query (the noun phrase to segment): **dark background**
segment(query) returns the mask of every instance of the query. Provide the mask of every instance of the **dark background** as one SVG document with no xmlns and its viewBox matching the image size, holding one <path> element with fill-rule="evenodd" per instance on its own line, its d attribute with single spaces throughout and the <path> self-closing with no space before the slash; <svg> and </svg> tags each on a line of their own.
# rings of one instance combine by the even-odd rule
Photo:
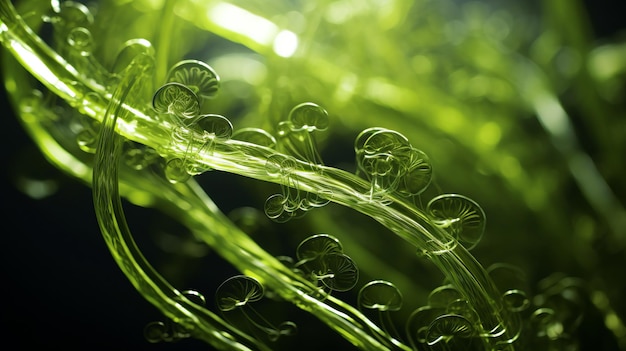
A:
<svg viewBox="0 0 626 351">
<path fill-rule="evenodd" d="M 2 323 L 0 331 L 5 345 L 17 350 L 52 346 L 67 350 L 101 349 L 138 350 L 211 349 L 206 345 L 190 339 L 174 344 L 150 344 L 143 338 L 142 329 L 148 322 L 161 319 L 161 314 L 137 293 L 115 264 L 100 234 L 93 212 L 91 190 L 48 166 L 21 127 L 12 112 L 3 87 L 0 93 L 0 101 L 2 108 L 1 147 L 4 151 L 2 173 L 2 240 L 0 244 L 1 258 Z M 618 1 L 588 1 L 587 5 L 597 39 L 614 38 L 625 28 L 623 14 L 616 7 Z M 15 181 L 15 174 L 28 174 L 34 178 L 54 180 L 60 188 L 52 195 L 40 200 L 34 200 L 19 191 Z"/>
</svg>

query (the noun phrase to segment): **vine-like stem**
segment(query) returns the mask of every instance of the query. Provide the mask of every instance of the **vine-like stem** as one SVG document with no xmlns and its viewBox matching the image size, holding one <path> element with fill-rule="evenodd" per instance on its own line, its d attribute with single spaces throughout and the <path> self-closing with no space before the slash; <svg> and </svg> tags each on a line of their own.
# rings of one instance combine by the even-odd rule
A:
<svg viewBox="0 0 626 351">
<path fill-rule="evenodd" d="M 93 168 L 93 195 L 97 218 L 104 238 L 113 256 L 122 270 L 140 293 L 154 304 L 160 307 L 163 313 L 183 326 L 188 327 L 193 334 L 221 349 L 236 350 L 270 350 L 267 346 L 233 328 L 211 312 L 191 303 L 179 292 L 167 283 L 147 262 L 134 242 L 125 219 L 118 187 L 118 166 L 123 140 L 115 131 L 116 120 L 125 111 L 119 108 L 121 101 L 125 101 L 146 68 L 135 62 L 128 67 L 127 73 L 121 81 L 112 96 L 103 118 L 103 125 L 101 130 Z"/>
<path fill-rule="evenodd" d="M 209 312 L 187 303 L 169 284 L 153 277 L 157 272 L 134 270 L 138 267 L 149 267 L 134 244 L 124 220 L 117 190 L 115 161 L 116 150 L 109 143 L 118 136 L 111 135 L 115 127 L 121 136 L 156 149 L 164 158 L 190 157 L 186 145 L 171 143 L 172 126 L 151 116 L 154 112 L 125 100 L 125 95 L 135 78 L 124 77 L 113 96 L 103 86 L 85 76 L 90 72 L 79 72 L 43 43 L 22 21 L 8 2 L 1 2 L 0 7 L 0 36 L 2 42 L 27 69 L 52 92 L 62 98 L 74 107 L 85 103 L 82 98 L 89 93 L 97 93 L 102 101 L 92 101 L 86 113 L 104 124 L 94 168 L 94 199 L 104 234 L 117 260 L 145 297 L 153 303 L 156 296 L 166 302 L 156 304 L 168 315 L 185 324 L 185 319 L 195 320 L 191 325 L 204 328 L 202 334 L 213 343 L 236 349 L 245 349 L 245 346 L 227 346 L 234 341 L 217 331 L 228 327 L 217 322 Z M 373 218 L 415 247 L 417 252 L 426 254 L 473 306 L 478 314 L 487 340 L 506 342 L 513 339 L 517 332 L 511 322 L 487 273 L 460 244 L 451 249 L 445 244 L 451 241 L 448 234 L 433 224 L 423 212 L 393 194 L 387 196 L 393 205 L 386 206 L 369 198 L 369 183 L 345 171 L 299 161 L 291 173 L 301 190 L 325 196 L 331 193 L 329 200 L 352 208 Z M 393 339 L 386 347 L 367 334 L 361 324 L 370 322 L 350 306 L 332 297 L 325 304 L 305 293 L 307 285 L 274 258 L 261 249 L 244 234 L 224 225 L 217 226 L 221 233 L 204 232 L 206 225 L 198 225 L 207 215 L 195 212 L 207 207 L 206 199 L 198 198 L 204 206 L 191 206 L 193 210 L 185 222 L 197 231 L 201 229 L 200 237 L 213 247 L 223 247 L 219 252 L 246 274 L 253 275 L 293 303 L 315 315 L 356 345 L 365 350 L 377 350 L 396 347 L 409 349 Z M 268 174 L 266 170 L 266 160 L 279 152 L 269 148 L 236 140 L 216 141 L 213 151 L 192 153 L 195 162 L 211 168 L 265 181 L 287 185 L 284 177 Z M 203 315 L 218 326 L 198 320 Z M 140 74 L 131 68 L 127 74 L 131 75 Z M 376 326 L 371 330 L 382 333 Z M 252 342 L 244 336 L 238 336 L 246 341 Z"/>
</svg>

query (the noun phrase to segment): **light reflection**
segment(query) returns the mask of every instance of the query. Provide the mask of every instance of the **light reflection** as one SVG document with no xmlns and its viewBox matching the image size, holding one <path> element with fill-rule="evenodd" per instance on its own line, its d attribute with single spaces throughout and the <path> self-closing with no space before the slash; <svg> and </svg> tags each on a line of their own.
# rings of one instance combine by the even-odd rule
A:
<svg viewBox="0 0 626 351">
<path fill-rule="evenodd" d="M 264 18 L 256 15 L 237 6 L 222 2 L 208 8 L 207 13 L 208 20 L 221 27 L 249 38 L 263 46 L 270 46 L 278 34 L 279 30 L 275 24 Z"/>
<path fill-rule="evenodd" d="M 284 30 L 279 32 L 274 41 L 273 50 L 277 55 L 285 58 L 290 57 L 294 54 L 298 47 L 299 42 L 296 34 L 288 30 Z"/>
</svg>

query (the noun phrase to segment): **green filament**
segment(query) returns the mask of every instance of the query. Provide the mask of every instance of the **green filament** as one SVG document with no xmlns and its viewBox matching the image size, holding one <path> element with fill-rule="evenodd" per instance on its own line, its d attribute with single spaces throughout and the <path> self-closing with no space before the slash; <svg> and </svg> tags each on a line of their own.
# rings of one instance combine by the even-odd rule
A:
<svg viewBox="0 0 626 351">
<path fill-rule="evenodd" d="M 405 72 L 422 74 L 456 64 L 433 60 L 427 50 L 414 55 L 409 65 L 391 59 L 379 63 L 397 76 L 382 77 L 375 69 L 358 76 L 332 59 L 334 46 L 314 42 L 313 30 L 296 30 L 294 15 L 263 17 L 264 9 L 247 10 L 225 1 L 207 5 L 204 11 L 195 11 L 196 1 L 177 5 L 169 1 L 163 6 L 166 28 L 157 40 L 122 38 L 116 56 L 101 60 L 99 23 L 86 6 L 71 2 L 56 2 L 26 22 L 7 1 L 0 4 L 0 38 L 9 53 L 41 83 L 35 92 L 20 72 L 8 72 L 6 80 L 18 102 L 18 113 L 35 141 L 53 164 L 93 187 L 94 204 L 101 232 L 117 264 L 140 294 L 165 315 L 165 322 L 150 322 L 144 331 L 149 342 L 172 341 L 194 337 L 222 350 L 272 349 L 272 343 L 297 334 L 297 321 L 277 322 L 252 306 L 267 294 L 296 307 L 361 350 L 481 349 L 486 350 L 532 349 L 537 345 L 575 345 L 572 336 L 581 325 L 588 294 L 578 281 L 560 277 L 543 282 L 535 295 L 523 274 L 510 266 L 496 265 L 485 269 L 469 250 L 478 249 L 486 229 L 486 214 L 478 202 L 460 194 L 443 194 L 432 186 L 439 164 L 454 142 L 434 144 L 433 139 L 456 136 L 455 141 L 471 150 L 470 163 L 483 154 L 499 161 L 498 166 L 479 164 L 480 174 L 500 173 L 512 189 L 524 189 L 527 203 L 542 207 L 541 194 L 533 193 L 513 151 L 504 141 L 513 128 L 510 122 L 491 123 L 481 118 L 489 105 L 500 101 L 517 107 L 506 87 L 527 92 L 524 103 L 534 110 L 551 137 L 572 142 L 562 151 L 570 156 L 579 152 L 563 120 L 567 118 L 540 74 L 503 82 L 500 72 L 508 72 L 505 62 L 467 59 L 475 73 L 460 69 L 448 78 L 451 89 L 468 100 L 485 102 L 484 111 L 445 96 L 439 81 L 429 81 L 433 89 L 413 88 Z M 345 209 L 367 218 L 391 235 L 378 246 L 399 245 L 415 254 L 410 264 L 425 261 L 443 276 L 421 307 L 407 306 L 409 294 L 387 280 L 359 281 L 370 273 L 360 269 L 372 233 L 351 232 L 354 223 L 336 225 L 349 233 L 317 234 L 302 240 L 295 250 L 295 260 L 274 253 L 251 238 L 262 209 L 267 218 L 286 227 L 303 223 L 315 212 L 340 213 Z M 125 219 L 121 196 L 138 205 L 158 209 L 189 229 L 195 236 L 241 273 L 215 288 L 218 316 L 199 293 L 181 292 L 162 277 L 143 256 Z M 190 57 L 193 50 L 170 39 L 179 18 L 187 25 L 205 26 L 264 55 L 263 65 L 316 73 L 292 80 L 248 67 L 227 66 L 224 77 L 239 69 L 240 78 L 221 78 L 210 64 Z M 194 178 L 208 171 L 237 175 L 280 189 L 263 195 L 266 199 L 255 214 L 233 211 L 227 218 Z M 340 149 L 323 150 L 319 138 L 335 138 L 333 127 L 345 125 L 353 129 L 354 172 L 322 159 L 332 159 Z M 477 23 L 451 23 L 435 33 L 495 55 L 504 48 L 454 34 Z M 389 11 L 374 14 L 377 22 L 392 31 L 401 24 L 406 27 L 402 1 L 393 1 Z M 328 14 L 306 13 L 318 23 L 344 24 L 359 16 L 336 5 L 328 5 Z M 380 49 L 351 39 L 346 31 L 330 37 L 365 57 Z M 251 71 L 273 83 L 250 95 L 232 84 L 255 85 Z M 399 114 L 433 115 L 417 128 L 404 128 Z M 55 30 L 49 44 L 36 35 L 39 20 Z M 401 313 L 403 308 L 414 308 L 400 329 L 390 312 Z M 351 291 L 358 291 L 357 307 L 341 299 Z M 226 21 L 234 14 L 247 20 L 248 27 Z M 507 63 L 526 67 L 525 60 L 505 55 Z M 419 285 L 420 273 L 407 269 L 405 275 Z M 247 99 L 260 106 L 256 111 L 237 103 Z M 482 17 L 480 8 L 468 6 L 465 11 Z M 475 112 L 478 116 L 471 126 L 463 117 Z M 350 234 L 345 248 L 338 238 Z M 578 164 L 571 156 L 568 165 L 575 170 Z M 196 12 L 208 17 L 195 22 Z M 369 127 L 380 119 L 383 126 Z M 328 110 L 309 100 L 319 100 Z M 293 55 L 293 64 L 284 64 Z"/>
</svg>

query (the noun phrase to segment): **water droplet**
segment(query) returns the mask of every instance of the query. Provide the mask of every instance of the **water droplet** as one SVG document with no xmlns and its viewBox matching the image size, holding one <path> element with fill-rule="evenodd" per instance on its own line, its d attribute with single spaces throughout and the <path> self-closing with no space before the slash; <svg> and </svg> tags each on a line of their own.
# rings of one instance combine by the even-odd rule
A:
<svg viewBox="0 0 626 351">
<path fill-rule="evenodd" d="M 71 48 L 77 52 L 81 56 L 87 56 L 91 55 L 93 48 L 93 39 L 90 31 L 83 27 L 77 27 L 72 29 L 71 29 L 67 37 L 67 42 Z"/>
<path fill-rule="evenodd" d="M 168 180 L 172 183 L 178 183 L 186 181 L 192 176 L 188 173 L 186 164 L 184 160 L 180 158 L 175 158 L 170 160 L 166 163 L 165 170 L 165 175 Z"/>
</svg>

